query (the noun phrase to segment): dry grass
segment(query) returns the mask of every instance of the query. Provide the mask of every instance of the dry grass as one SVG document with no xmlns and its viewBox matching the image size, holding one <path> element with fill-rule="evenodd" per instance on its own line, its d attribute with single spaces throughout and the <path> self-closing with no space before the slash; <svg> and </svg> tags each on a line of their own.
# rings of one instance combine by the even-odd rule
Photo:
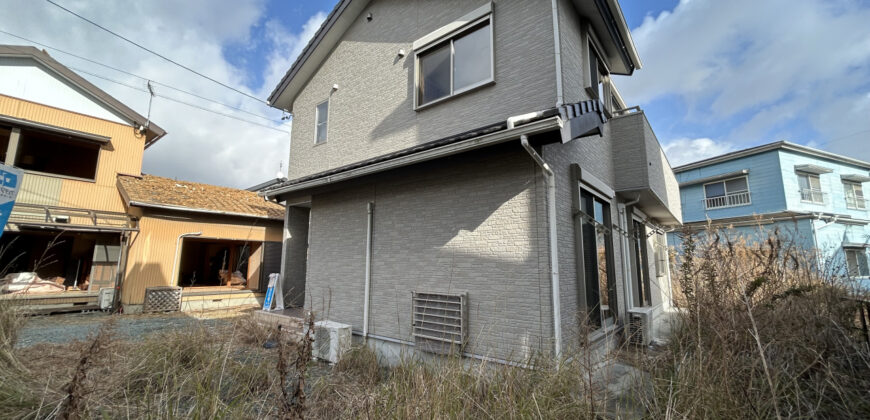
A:
<svg viewBox="0 0 870 420">
<path fill-rule="evenodd" d="M 152 335 L 139 342 L 111 339 L 111 325 L 83 341 L 60 345 L 40 345 L 18 350 L 13 348 L 22 317 L 0 302 L 0 418 L 335 418 L 555 418 L 588 419 L 610 417 L 636 409 L 649 418 L 870 418 L 870 351 L 854 326 L 855 305 L 848 290 L 836 278 L 820 275 L 814 259 L 777 235 L 755 245 L 732 241 L 716 231 L 709 231 L 698 241 L 688 237 L 677 269 L 684 299 L 678 326 L 666 346 L 646 352 L 620 350 L 607 359 L 579 349 L 568 362 L 539 357 L 529 361 L 531 368 L 513 367 L 454 357 L 426 360 L 410 356 L 388 369 L 369 347 L 355 347 L 334 368 L 310 361 L 311 341 L 286 342 L 287 335 L 258 325 L 245 316 L 213 328 L 195 327 Z M 607 371 L 618 356 L 647 372 L 638 376 L 637 388 L 615 401 Z M 263 349 L 266 342 L 278 342 L 277 349 Z M 626 410 L 615 407 L 625 401 Z"/>
<path fill-rule="evenodd" d="M 815 255 L 802 251 L 783 235 L 774 232 L 767 240 L 755 243 L 732 240 L 723 232 L 708 230 L 700 235 L 686 234 L 679 269 L 685 302 L 679 317 L 681 326 L 661 353 L 647 361 L 646 366 L 654 379 L 654 386 L 645 403 L 653 418 L 870 418 L 870 400 L 867 393 L 870 388 L 870 351 L 854 327 L 856 307 L 849 290 L 837 277 L 822 275 Z"/>
<path fill-rule="evenodd" d="M 321 378 L 313 387 L 309 410 L 315 418 L 496 418 L 568 418 L 577 419 L 595 417 L 583 393 L 583 378 L 578 363 L 566 363 L 561 369 L 512 367 L 454 358 L 425 361 L 413 358 L 404 359 L 398 366 L 387 369 L 381 368 L 374 352 L 366 347 L 357 347 L 336 366 L 333 374 Z"/>
</svg>

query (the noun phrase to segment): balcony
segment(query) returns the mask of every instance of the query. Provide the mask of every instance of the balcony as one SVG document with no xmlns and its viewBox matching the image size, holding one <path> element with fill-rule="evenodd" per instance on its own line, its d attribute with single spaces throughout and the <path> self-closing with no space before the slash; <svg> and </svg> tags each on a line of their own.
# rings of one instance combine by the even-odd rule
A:
<svg viewBox="0 0 870 420">
<path fill-rule="evenodd" d="M 639 204 L 648 215 L 667 223 L 682 223 L 679 187 L 670 165 L 643 111 L 636 107 L 617 111 L 609 121 L 613 146 L 614 191 L 629 200 L 640 199 Z"/>
<path fill-rule="evenodd" d="M 712 197 L 704 199 L 707 210 L 742 206 L 751 204 L 751 196 L 749 191 L 729 194 L 722 196 Z"/>
<path fill-rule="evenodd" d="M 818 189 L 811 189 L 803 188 L 805 189 L 800 189 L 801 201 L 805 203 L 818 204 L 825 204 L 827 200 L 826 197 L 828 194 Z"/>
</svg>

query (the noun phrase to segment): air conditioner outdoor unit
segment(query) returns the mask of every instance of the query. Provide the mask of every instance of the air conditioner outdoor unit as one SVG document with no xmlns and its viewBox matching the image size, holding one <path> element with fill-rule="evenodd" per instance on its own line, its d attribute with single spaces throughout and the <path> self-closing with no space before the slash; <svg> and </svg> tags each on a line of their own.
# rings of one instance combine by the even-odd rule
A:
<svg viewBox="0 0 870 420">
<path fill-rule="evenodd" d="M 341 358 L 351 347 L 352 333 L 351 326 L 331 321 L 318 321 L 314 323 L 314 330 L 312 348 L 312 357 L 332 363 L 337 363 Z"/>
<path fill-rule="evenodd" d="M 652 328 L 653 314 L 651 308 L 633 308 L 628 311 L 629 318 L 627 325 L 628 342 L 633 345 L 642 346 L 646 346 L 652 344 Z"/>
<path fill-rule="evenodd" d="M 100 288 L 99 293 L 98 300 L 100 309 L 105 311 L 112 309 L 113 304 L 114 292 L 114 288 Z"/>
</svg>

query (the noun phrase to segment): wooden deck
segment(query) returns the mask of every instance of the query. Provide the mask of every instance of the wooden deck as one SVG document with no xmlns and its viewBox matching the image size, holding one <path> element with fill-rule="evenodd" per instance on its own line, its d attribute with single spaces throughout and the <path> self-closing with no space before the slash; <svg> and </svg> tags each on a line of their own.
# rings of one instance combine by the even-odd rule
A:
<svg viewBox="0 0 870 420">
<path fill-rule="evenodd" d="M 20 305 L 25 311 L 38 314 L 44 314 L 75 311 L 94 310 L 99 310 L 99 292 L 95 291 L 64 291 L 66 292 L 35 294 L 14 294 L 0 295 L 0 299 L 11 302 L 16 305 Z"/>
</svg>

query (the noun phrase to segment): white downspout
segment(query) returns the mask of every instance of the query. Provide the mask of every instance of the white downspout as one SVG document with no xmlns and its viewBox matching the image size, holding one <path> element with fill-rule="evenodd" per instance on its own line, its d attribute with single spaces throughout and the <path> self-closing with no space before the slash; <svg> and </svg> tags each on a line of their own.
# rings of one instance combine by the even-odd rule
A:
<svg viewBox="0 0 870 420">
<path fill-rule="evenodd" d="M 522 146 L 543 171 L 547 192 L 548 222 L 552 297 L 554 341 L 554 354 L 557 359 L 561 358 L 562 352 L 562 345 L 560 295 L 560 285 L 558 261 L 558 245 L 556 215 L 556 193 L 554 173 L 550 167 L 529 143 L 527 135 L 521 135 L 520 140 Z M 508 119 L 508 129 L 512 129 L 516 121 L 528 116 L 521 116 L 514 120 Z"/>
<path fill-rule="evenodd" d="M 370 201 L 367 205 L 367 219 L 366 242 L 365 269 L 364 311 L 363 318 L 363 337 L 365 341 L 368 337 L 368 328 L 369 324 L 371 276 L 372 232 L 374 203 Z"/>
<path fill-rule="evenodd" d="M 556 107 L 560 106 L 564 103 L 562 79 L 561 58 L 561 51 L 559 27 L 558 8 L 558 0 L 552 0 L 552 13 L 553 25 L 554 47 L 554 52 L 556 76 L 556 94 L 557 98 L 556 103 Z"/>
<path fill-rule="evenodd" d="M 179 234 L 177 238 L 173 266 L 172 278 L 175 280 L 171 284 L 177 287 L 178 283 L 178 269 L 177 267 L 180 251 L 179 247 L 180 241 L 183 237 L 196 236 L 202 235 L 201 231 L 197 232 L 192 232 Z"/>
</svg>

